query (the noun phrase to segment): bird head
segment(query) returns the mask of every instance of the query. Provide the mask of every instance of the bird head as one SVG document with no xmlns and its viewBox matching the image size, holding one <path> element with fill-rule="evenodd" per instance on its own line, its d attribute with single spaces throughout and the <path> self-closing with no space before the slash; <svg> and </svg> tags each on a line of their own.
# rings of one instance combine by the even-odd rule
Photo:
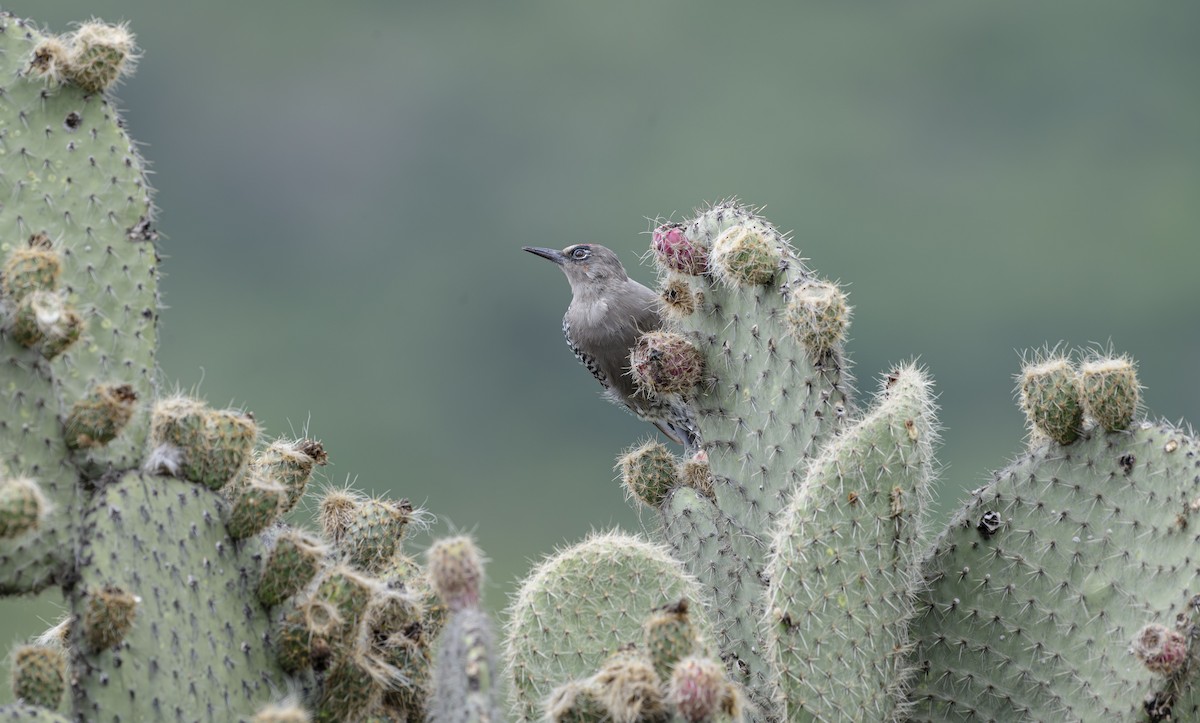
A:
<svg viewBox="0 0 1200 723">
<path fill-rule="evenodd" d="M 562 269 L 575 292 L 606 287 L 611 284 L 625 282 L 628 278 L 623 266 L 614 252 L 602 245 L 585 243 L 569 246 L 561 250 L 537 247 L 523 247 L 524 250 L 551 261 Z"/>
</svg>

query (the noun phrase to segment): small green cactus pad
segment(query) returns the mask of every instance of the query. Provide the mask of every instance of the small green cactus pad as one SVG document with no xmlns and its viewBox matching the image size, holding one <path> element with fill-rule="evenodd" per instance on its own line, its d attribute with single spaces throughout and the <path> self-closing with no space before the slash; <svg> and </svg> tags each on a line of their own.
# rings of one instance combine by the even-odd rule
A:
<svg viewBox="0 0 1200 723">
<path fill-rule="evenodd" d="M 0 722 L 9 723 L 73 723 L 70 719 L 53 711 L 23 703 L 0 706 Z"/>
<path fill-rule="evenodd" d="M 0 18 L 0 84 L 6 101 L 0 109 L 0 126 L 10 130 L 0 141 L 0 175 L 7 200 L 0 209 L 0 255 L 10 260 L 14 252 L 29 248 L 31 237 L 47 238 L 62 262 L 56 285 L 86 324 L 79 341 L 58 355 L 43 373 L 53 380 L 58 400 L 68 407 L 100 382 L 131 385 L 138 397 L 152 398 L 157 314 L 157 266 L 151 205 L 143 160 L 119 123 L 115 109 L 105 97 L 38 73 L 33 50 L 46 38 L 31 24 L 5 15 Z M 88 451 L 88 474 L 98 474 L 110 467 L 135 467 L 145 441 L 148 418 L 139 413 L 116 444 Z M 7 358 L 0 376 L 0 387 L 25 384 L 36 372 L 28 366 L 29 354 L 15 349 L 12 341 L 0 340 L 0 356 Z M 64 414 L 57 401 L 49 408 Z"/>
<path fill-rule="evenodd" d="M 887 376 L 874 407 L 856 424 L 842 433 L 814 461 L 776 528 L 770 563 L 767 611 L 772 656 L 788 720 L 848 721 L 893 719 L 902 707 L 902 692 L 908 664 L 904 657 L 920 552 L 920 530 L 932 480 L 933 446 L 936 425 L 931 384 L 921 369 L 904 365 Z"/>
<path fill-rule="evenodd" d="M 652 662 L 656 672 L 663 681 L 668 680 L 675 665 L 679 660 L 692 654 L 697 644 L 696 633 L 688 612 L 689 602 L 685 599 L 678 602 L 653 611 L 644 623 L 644 649 Z"/>
<path fill-rule="evenodd" d="M 73 403 L 64 422 L 64 436 L 68 447 L 75 450 L 105 446 L 118 436 L 132 417 L 136 409 L 137 395 L 132 386 L 127 384 L 97 384 L 89 393 Z"/>
<path fill-rule="evenodd" d="M 97 719 L 102 710 L 105 720 L 174 720 L 181 716 L 206 715 L 212 720 L 233 720 L 251 715 L 287 685 L 269 648 L 270 627 L 263 609 L 245 602 L 254 600 L 259 565 L 253 540 L 236 544 L 230 540 L 221 519 L 222 500 L 214 493 L 182 480 L 129 473 L 100 490 L 85 512 L 86 539 L 80 551 L 80 580 L 70 594 L 75 615 L 87 615 L 90 590 L 114 587 L 140 597 L 138 616 L 117 646 L 93 653 L 83 644 L 82 631 L 72 631 L 75 681 L 73 688 L 76 711 L 83 719 Z"/>
<path fill-rule="evenodd" d="M 298 440 L 276 440 L 255 456 L 253 466 L 263 475 L 278 482 L 287 490 L 287 498 L 281 514 L 286 514 L 293 509 L 303 496 L 311 478 L 314 467 L 326 464 L 328 456 L 320 441 L 306 439 Z"/>
<path fill-rule="evenodd" d="M 1019 378 L 1019 391 L 1022 408 L 1034 433 L 1064 445 L 1069 444 L 1078 438 L 1083 425 L 1084 415 L 1079 375 L 1070 360 L 1063 356 L 1053 355 L 1026 365 Z"/>
<path fill-rule="evenodd" d="M 259 600 L 265 607 L 273 607 L 296 593 L 314 579 L 328 553 L 328 549 L 315 537 L 296 530 L 290 530 L 277 537 L 265 562 L 257 590 Z"/>
<path fill-rule="evenodd" d="M 13 654 L 12 685 L 14 697 L 27 703 L 55 710 L 61 703 L 66 683 L 67 662 L 64 650 L 56 646 L 24 645 L 17 648 Z"/>
<path fill-rule="evenodd" d="M 652 508 L 657 509 L 673 488 L 680 485 L 678 461 L 665 445 L 655 440 L 651 440 L 625 452 L 617 461 L 617 466 L 620 470 L 623 484 L 629 496 Z"/>
<path fill-rule="evenodd" d="M 0 540 L 10 541 L 19 538 L 36 529 L 46 509 L 47 503 L 38 485 L 34 480 L 25 478 L 0 479 Z"/>
<path fill-rule="evenodd" d="M 372 674 L 372 663 L 359 655 L 336 658 L 325 675 L 322 687 L 322 695 L 316 706 L 315 722 L 320 723 L 340 723 L 347 721 L 359 720 L 379 699 L 380 691 Z"/>
<path fill-rule="evenodd" d="M 525 580 L 510 609 L 506 653 L 517 719 L 528 721 L 540 719 L 546 699 L 557 686 L 594 673 L 609 656 L 622 646 L 642 639 L 642 621 L 651 610 L 683 598 L 701 600 L 698 585 L 665 550 L 636 537 L 612 532 L 593 536 L 544 560 Z M 711 633 L 700 623 L 701 648 L 711 650 Z"/>
<path fill-rule="evenodd" d="M 1137 413 L 1140 401 L 1140 387 L 1133 362 L 1125 358 L 1100 358 L 1086 361 L 1080 369 L 1081 394 L 1087 414 L 1106 431 L 1120 431 L 1126 429 L 1132 422 Z"/>
<path fill-rule="evenodd" d="M 386 565 L 400 545 L 406 527 L 413 515 L 413 506 L 406 498 L 397 502 L 381 499 L 366 499 L 357 505 L 347 521 L 344 532 L 338 542 L 339 549 L 343 549 L 351 563 L 363 570 L 372 573 L 377 573 Z"/>
<path fill-rule="evenodd" d="M 919 596 L 912 636 L 917 645 L 913 660 L 920 672 L 912 692 L 914 721 L 1006 720 L 1141 721 L 1144 701 L 1163 689 L 1162 677 L 1139 663 L 1131 653 L 1136 634 L 1151 622 L 1170 627 L 1178 614 L 1192 614 L 1187 604 L 1200 590 L 1200 573 L 1196 566 L 1197 531 L 1200 527 L 1200 481 L 1195 474 L 1200 444 L 1186 432 L 1166 424 L 1141 423 L 1118 435 L 1094 427 L 1070 445 L 1042 444 L 1033 448 L 973 495 L 936 542 L 924 573 L 928 588 Z M 1200 715 L 1196 665 L 1172 695 L 1175 720 L 1196 720 Z"/>
</svg>

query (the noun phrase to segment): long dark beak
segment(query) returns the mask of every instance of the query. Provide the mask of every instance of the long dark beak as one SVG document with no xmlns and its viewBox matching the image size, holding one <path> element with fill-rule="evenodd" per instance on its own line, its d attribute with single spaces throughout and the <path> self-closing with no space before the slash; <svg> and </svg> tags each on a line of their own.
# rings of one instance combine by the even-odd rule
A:
<svg viewBox="0 0 1200 723">
<path fill-rule="evenodd" d="M 531 247 L 525 246 L 523 250 L 549 260 L 558 265 L 562 265 L 565 261 L 565 257 L 561 251 L 555 249 L 538 247 Z"/>
</svg>

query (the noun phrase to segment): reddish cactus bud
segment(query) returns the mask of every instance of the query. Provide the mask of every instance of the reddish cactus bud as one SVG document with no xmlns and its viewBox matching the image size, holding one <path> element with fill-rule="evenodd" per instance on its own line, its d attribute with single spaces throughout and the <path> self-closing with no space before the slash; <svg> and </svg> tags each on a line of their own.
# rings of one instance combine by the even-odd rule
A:
<svg viewBox="0 0 1200 723">
<path fill-rule="evenodd" d="M 652 234 L 652 245 L 657 261 L 663 268 L 690 275 L 701 275 L 708 271 L 708 257 L 707 250 L 688 239 L 685 233 L 683 224 L 667 223 L 656 228 Z"/>
<path fill-rule="evenodd" d="M 1138 633 L 1133 642 L 1132 651 L 1141 662 L 1151 671 L 1160 675 L 1169 676 L 1180 670 L 1188 661 L 1188 647 L 1186 638 L 1179 632 L 1157 623 L 1152 623 L 1144 626 Z"/>
</svg>

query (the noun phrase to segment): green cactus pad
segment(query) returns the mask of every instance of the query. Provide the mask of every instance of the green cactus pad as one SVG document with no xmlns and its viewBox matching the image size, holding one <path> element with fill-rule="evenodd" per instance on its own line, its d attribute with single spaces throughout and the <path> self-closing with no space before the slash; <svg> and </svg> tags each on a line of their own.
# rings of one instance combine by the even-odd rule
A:
<svg viewBox="0 0 1200 723">
<path fill-rule="evenodd" d="M 1028 365 L 1023 369 L 1019 382 L 1021 405 L 1030 426 L 1035 432 L 1063 445 L 1069 444 L 1078 438 L 1083 424 L 1083 408 L 1078 374 L 1068 359 L 1057 355 Z"/>
<path fill-rule="evenodd" d="M 287 493 L 284 487 L 276 482 L 262 477 L 253 476 L 245 484 L 233 486 L 230 503 L 226 517 L 226 525 L 231 537 L 238 540 L 253 536 L 267 528 L 276 520 L 285 501 Z"/>
<path fill-rule="evenodd" d="M 7 179 L 6 200 L 0 211 L 0 254 L 9 259 L 29 246 L 30 237 L 49 239 L 62 264 L 54 287 L 65 296 L 65 332 L 56 344 L 44 342 L 39 353 L 52 360 L 48 367 L 33 367 L 13 339 L 0 339 L 0 355 L 6 362 L 0 375 L 0 387 L 35 388 L 47 383 L 54 389 L 46 409 L 51 416 L 66 416 L 72 402 L 84 398 L 96 384 L 130 385 L 139 399 L 153 397 L 158 308 L 156 236 L 144 163 L 109 100 L 71 84 L 61 84 L 57 73 L 39 73 L 34 48 L 47 49 L 46 37 L 31 24 L 6 15 L 0 18 L 0 84 L 6 102 L 0 110 L 0 126 L 11 130 L 0 143 L 0 177 Z M 86 476 L 95 477 L 109 469 L 136 467 L 145 442 L 148 418 L 136 413 L 120 436 L 105 446 L 86 449 L 79 461 Z M 41 555 L 50 550 L 70 551 L 59 525 L 48 525 Z M 48 67 L 66 59 L 64 53 L 49 51 L 40 56 Z M 68 514 L 67 500 L 51 492 L 42 480 L 53 503 Z M 43 468 L 56 470 L 62 458 L 51 458 Z"/>
<path fill-rule="evenodd" d="M 391 558 L 402 540 L 406 526 L 412 518 L 413 507 L 407 499 L 396 502 L 380 499 L 367 499 L 358 504 L 348 519 L 343 533 L 338 540 L 339 549 L 343 549 L 351 563 L 367 572 L 375 573 L 381 570 Z"/>
<path fill-rule="evenodd" d="M 718 597 L 708 601 L 714 612 L 723 658 L 734 680 L 746 686 L 756 707 L 767 712 L 773 709 L 772 677 L 759 631 L 769 530 L 803 475 L 806 464 L 852 415 L 840 345 L 816 356 L 796 336 L 787 311 L 792 289 L 815 279 L 783 235 L 748 207 L 727 201 L 702 210 L 682 227 L 690 248 L 713 251 L 707 256 L 715 275 L 686 276 L 660 265 L 667 284 L 689 283 L 697 304 L 693 314 L 669 316 L 669 327 L 691 339 L 703 355 L 708 377 L 691 398 L 710 472 L 712 496 L 717 513 L 664 522 L 669 528 L 711 545 L 721 556 L 713 557 L 692 550 L 693 543 L 670 539 L 691 571 Z M 767 261 L 751 264 L 730 249 L 756 243 L 761 240 L 768 250 L 756 257 Z M 710 509 L 690 501 L 676 506 L 678 515 Z M 724 252 L 717 254 L 714 245 L 723 237 Z M 743 266 L 733 277 L 722 270 Z M 695 534 L 688 533 L 693 524 L 702 526 Z"/>
<path fill-rule="evenodd" d="M 130 71 L 136 59 L 136 50 L 133 37 L 125 25 L 112 25 L 97 21 L 91 21 L 82 24 L 70 38 L 69 53 L 61 69 L 64 80 L 77 85 L 88 93 L 100 93 L 109 89 L 124 75 Z"/>
<path fill-rule="evenodd" d="M 328 553 L 327 548 L 314 536 L 295 530 L 290 530 L 277 538 L 265 562 L 257 590 L 258 599 L 266 607 L 273 607 L 302 589 L 315 577 Z"/>
<path fill-rule="evenodd" d="M 132 386 L 127 384 L 99 384 L 90 391 L 88 395 L 78 400 L 72 405 L 64 423 L 64 438 L 68 447 L 72 449 L 79 449 L 103 446 L 115 439 L 132 417 L 136 408 L 137 396 Z"/>
<path fill-rule="evenodd" d="M 382 694 L 382 690 L 372 674 L 370 662 L 357 656 L 348 656 L 336 659 L 325 675 L 321 697 L 316 706 L 316 715 L 314 720 L 318 723 L 341 723 L 358 719 L 378 701 Z"/>
<path fill-rule="evenodd" d="M 24 645 L 17 648 L 13 654 L 12 689 L 14 697 L 30 704 L 53 710 L 59 706 L 66 686 L 67 661 L 63 649 L 54 646 Z"/>
<path fill-rule="evenodd" d="M 1170 425 L 1142 423 L 1117 436 L 1093 428 L 1069 446 L 1045 445 L 1031 450 L 974 493 L 935 544 L 925 570 L 927 589 L 920 594 L 913 636 L 917 644 L 913 659 L 921 671 L 912 694 L 914 721 L 975 720 L 1141 720 L 1144 701 L 1163 689 L 1162 678 L 1129 654 L 1136 635 L 1150 622 L 1170 626 L 1178 614 L 1190 615 L 1189 601 L 1200 589 L 1200 574 L 1196 567 L 1196 529 L 1200 522 L 1200 482 L 1196 476 L 1197 440 Z M 1195 672 L 1171 694 L 1175 720 L 1196 720 L 1200 713 Z"/>
<path fill-rule="evenodd" d="M 633 498 L 652 508 L 657 509 L 673 488 L 679 486 L 680 480 L 678 469 L 678 461 L 662 443 L 652 440 L 624 453 L 617 461 L 626 491 Z"/>
<path fill-rule="evenodd" d="M 236 478 L 250 460 L 258 429 L 252 416 L 238 410 L 213 410 L 197 400 L 184 397 L 173 397 L 158 401 L 153 408 L 151 437 L 155 449 L 147 466 L 155 471 L 175 475 L 202 485 L 211 490 L 218 490 Z"/>
<path fill-rule="evenodd" d="M 824 281 L 811 281 L 800 284 L 791 291 L 787 309 L 788 321 L 795 336 L 818 358 L 839 347 L 844 343 L 852 309 L 847 305 L 845 293 L 835 284 Z"/>
<path fill-rule="evenodd" d="M 329 637 L 333 640 L 342 641 L 351 639 L 367 611 L 368 606 L 380 584 L 377 580 L 366 576 L 348 565 L 337 565 L 325 571 L 318 580 L 313 599 L 331 604 L 336 612 L 339 625 L 335 633 Z"/>
<path fill-rule="evenodd" d="M 1111 432 L 1124 430 L 1129 427 L 1137 413 L 1140 401 L 1140 390 L 1135 367 L 1131 360 L 1123 358 L 1106 358 L 1092 360 L 1083 364 L 1080 370 L 1080 386 L 1084 406 L 1089 416 L 1104 429 Z"/>
<path fill-rule="evenodd" d="M 321 443 L 315 440 L 303 439 L 299 440 L 276 440 L 255 457 L 254 464 L 261 474 L 278 482 L 287 490 L 287 498 L 281 514 L 285 514 L 291 511 L 303 496 L 311 478 L 314 467 L 326 464 L 327 455 Z"/>
<path fill-rule="evenodd" d="M 46 509 L 47 502 L 35 480 L 25 478 L 0 479 L 0 540 L 11 540 L 21 537 L 32 530 L 36 529 Z"/>
<path fill-rule="evenodd" d="M 58 252 L 52 249 L 50 239 L 41 233 L 30 236 L 28 248 L 16 248 L 9 253 L 0 276 L 0 288 L 6 298 L 13 302 L 17 302 L 33 291 L 56 291 L 62 268 L 62 261 Z"/>
<path fill-rule="evenodd" d="M 678 661 L 692 654 L 697 644 L 696 633 L 688 612 L 689 605 L 686 599 L 651 612 L 644 624 L 644 648 L 660 678 L 665 681 L 670 679 L 671 672 Z"/>
<path fill-rule="evenodd" d="M 591 537 L 546 559 L 526 578 L 509 611 L 506 655 L 517 717 L 521 720 L 539 720 L 545 699 L 558 685 L 594 673 L 607 657 L 623 645 L 640 641 L 642 621 L 651 610 L 682 598 L 702 600 L 697 584 L 664 550 L 641 539 L 613 532 Z M 711 648 L 711 633 L 702 628 L 699 636 L 705 649 Z"/>
<path fill-rule="evenodd" d="M 920 369 L 905 365 L 887 376 L 873 409 L 831 443 L 813 463 L 776 528 L 770 563 L 767 611 L 771 649 L 788 720 L 891 720 L 903 709 L 903 687 L 909 664 L 901 655 L 907 645 L 906 627 L 913 614 L 914 572 L 921 553 L 920 532 L 931 484 L 935 430 L 931 384 Z"/>
<path fill-rule="evenodd" d="M 85 526 L 89 533 L 79 553 L 81 579 L 70 595 L 74 613 L 86 617 L 92 597 L 86 591 L 114 587 L 140 597 L 138 615 L 117 648 L 87 654 L 73 670 L 75 711 L 83 718 L 95 718 L 102 710 L 106 719 L 141 720 L 152 710 L 164 711 L 173 719 L 178 711 L 210 711 L 213 720 L 233 720 L 251 715 L 285 686 L 283 674 L 273 660 L 267 615 L 253 602 L 258 576 L 257 548 L 251 540 L 235 545 L 228 537 L 219 512 L 224 503 L 216 494 L 182 480 L 131 473 L 103 488 L 86 510 Z"/>
</svg>

